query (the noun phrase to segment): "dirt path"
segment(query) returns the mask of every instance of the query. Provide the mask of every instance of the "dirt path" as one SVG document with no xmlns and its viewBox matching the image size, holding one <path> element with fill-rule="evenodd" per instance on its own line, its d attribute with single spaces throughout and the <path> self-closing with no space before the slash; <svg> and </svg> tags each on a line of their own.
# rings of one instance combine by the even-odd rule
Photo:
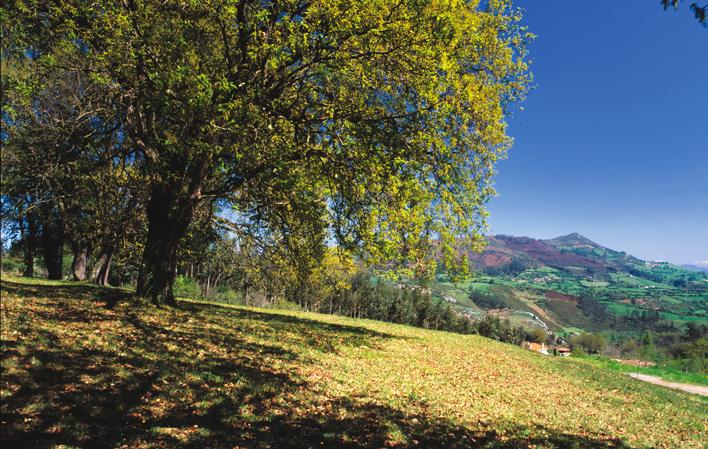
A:
<svg viewBox="0 0 708 449">
<path fill-rule="evenodd" d="M 650 383 L 666 387 L 704 396 L 708 396 L 708 387 L 690 384 L 678 383 L 665 381 L 658 377 L 654 376 L 636 373 L 629 373 L 630 377 Z"/>
</svg>

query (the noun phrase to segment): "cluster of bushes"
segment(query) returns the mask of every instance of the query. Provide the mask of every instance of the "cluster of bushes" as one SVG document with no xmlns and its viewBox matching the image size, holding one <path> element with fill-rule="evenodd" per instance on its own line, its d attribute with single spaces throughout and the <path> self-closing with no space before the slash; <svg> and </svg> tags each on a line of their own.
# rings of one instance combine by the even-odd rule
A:
<svg viewBox="0 0 708 449">
<path fill-rule="evenodd" d="M 471 288 L 469 295 L 469 299 L 473 302 L 478 306 L 484 309 L 505 309 L 509 307 L 505 299 L 497 295 L 488 292 L 484 292 L 472 289 Z"/>
<path fill-rule="evenodd" d="M 607 339 L 602 334 L 588 333 L 584 333 L 570 339 L 570 343 L 573 350 L 591 354 L 597 354 L 604 350 L 607 345 Z"/>
<path fill-rule="evenodd" d="M 668 320 L 663 320 L 660 315 L 659 311 L 655 310 L 633 310 L 632 313 L 615 316 L 611 323 L 611 327 L 615 329 L 622 330 L 650 331 L 657 332 L 665 332 L 670 333 L 678 330 L 673 322 Z"/>
<path fill-rule="evenodd" d="M 518 345 L 529 338 L 529 333 L 522 326 L 514 325 L 509 321 L 492 315 L 486 315 L 485 317 L 474 322 L 474 333 L 503 342 L 510 343 Z"/>
<path fill-rule="evenodd" d="M 450 330 L 457 330 L 460 326 L 460 316 L 453 311 L 449 304 L 433 299 L 429 292 L 418 286 L 392 285 L 382 280 L 376 279 L 366 272 L 359 272 L 352 278 L 348 287 L 335 292 L 326 300 L 320 302 L 319 312 L 334 313 L 357 318 L 365 318 L 410 325 L 431 329 Z"/>
<path fill-rule="evenodd" d="M 675 361 L 676 366 L 686 372 L 700 373 L 704 374 L 708 373 L 708 325 L 693 323 L 689 323 L 684 332 L 675 337 L 675 341 L 670 346 L 668 353 Z"/>
<path fill-rule="evenodd" d="M 675 332 L 678 330 L 672 321 L 662 319 L 658 310 L 634 310 L 626 314 L 616 315 L 611 312 L 605 303 L 602 302 L 598 296 L 588 292 L 584 292 L 577 297 L 578 303 L 578 308 L 596 324 L 595 328 L 605 328 L 617 330 L 647 332 L 645 331 L 660 332 Z M 624 299 L 624 295 L 614 293 L 609 295 L 609 299 L 618 300 Z"/>
<path fill-rule="evenodd" d="M 520 274 L 532 266 L 516 259 L 514 259 L 508 264 L 496 267 L 489 266 L 484 268 L 483 271 L 486 274 L 492 276 L 504 276 L 502 275 L 516 276 Z"/>
<path fill-rule="evenodd" d="M 610 323 L 614 316 L 609 310 L 606 305 L 588 293 L 583 293 L 578 298 L 578 307 L 583 313 L 585 315 L 592 318 L 596 323 Z"/>
<path fill-rule="evenodd" d="M 0 257 L 0 271 L 5 274 L 14 275 L 18 276 L 22 274 L 24 270 L 25 266 L 23 262 L 18 258 L 12 257 L 7 254 L 3 253 Z"/>
<path fill-rule="evenodd" d="M 661 332 L 646 331 L 642 333 L 633 332 L 608 332 L 607 336 L 596 334 L 584 334 L 571 339 L 572 346 L 588 353 L 594 353 L 603 352 L 610 356 L 626 358 L 638 358 L 642 360 L 656 362 L 663 366 L 686 372 L 708 374 L 708 325 L 695 323 L 688 323 L 685 329 Z"/>
<path fill-rule="evenodd" d="M 207 291 L 196 279 L 188 277 L 184 275 L 177 275 L 173 289 L 175 296 L 185 298 L 207 300 L 213 302 L 228 304 L 244 304 L 243 297 L 229 286 L 224 284 L 216 286 Z"/>
</svg>

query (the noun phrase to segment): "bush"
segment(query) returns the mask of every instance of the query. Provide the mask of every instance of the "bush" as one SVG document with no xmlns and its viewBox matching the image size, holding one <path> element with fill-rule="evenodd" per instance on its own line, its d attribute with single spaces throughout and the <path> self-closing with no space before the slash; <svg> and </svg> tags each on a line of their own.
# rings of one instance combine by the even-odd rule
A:
<svg viewBox="0 0 708 449">
<path fill-rule="evenodd" d="M 243 299 L 239 293 L 235 292 L 232 288 L 225 286 L 219 286 L 218 288 L 209 293 L 207 299 L 215 302 L 229 304 L 243 304 Z"/>
<path fill-rule="evenodd" d="M 602 351 L 608 343 L 606 339 L 602 334 L 585 333 L 575 337 L 571 341 L 571 345 L 575 351 L 575 349 L 582 349 L 582 351 L 592 354 L 596 354 Z"/>
<path fill-rule="evenodd" d="M 503 342 L 515 344 L 521 344 L 526 337 L 526 332 L 522 326 L 514 326 L 510 321 L 490 315 L 488 315 L 480 320 L 475 321 L 474 326 L 474 330 L 480 335 Z"/>
<path fill-rule="evenodd" d="M 298 310 L 302 310 L 300 306 L 297 303 L 283 299 L 284 298 L 280 298 L 273 304 L 273 308 L 284 310 L 292 310 L 296 311 Z"/>
<path fill-rule="evenodd" d="M 499 297 L 494 295 L 490 293 L 480 292 L 475 290 L 471 290 L 469 296 L 470 300 L 480 307 L 486 309 L 505 309 L 509 307 L 504 298 Z"/>
<path fill-rule="evenodd" d="M 534 330 L 527 331 L 526 337 L 530 342 L 539 343 L 547 342 L 548 336 L 544 330 L 539 328 L 532 329 Z"/>
<path fill-rule="evenodd" d="M 24 270 L 24 263 L 20 260 L 16 258 L 10 257 L 4 254 L 0 260 L 2 274 L 3 273 L 15 275 L 20 275 Z"/>
<path fill-rule="evenodd" d="M 197 282 L 192 279 L 182 275 L 178 275 L 175 280 L 173 290 L 175 297 L 182 297 L 194 299 L 201 297 L 201 288 Z"/>
</svg>

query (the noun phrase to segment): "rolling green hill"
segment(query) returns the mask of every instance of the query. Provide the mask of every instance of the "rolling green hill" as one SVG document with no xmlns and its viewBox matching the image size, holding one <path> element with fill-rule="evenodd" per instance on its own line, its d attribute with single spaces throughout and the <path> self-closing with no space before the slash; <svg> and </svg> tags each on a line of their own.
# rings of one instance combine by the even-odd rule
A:
<svg viewBox="0 0 708 449">
<path fill-rule="evenodd" d="M 0 438 L 3 447 L 221 447 L 275 448 L 340 447 L 519 448 L 523 447 L 602 448 L 658 447 L 701 448 L 706 440 L 707 399 L 639 382 L 581 359 L 551 358 L 476 336 L 468 336 L 336 316 L 238 307 L 220 307 L 182 300 L 177 308 L 158 308 L 138 302 L 123 290 L 68 283 L 6 278 L 2 281 L 2 397 Z"/>
<path fill-rule="evenodd" d="M 546 240 L 501 235 L 489 237 L 486 249 L 480 254 L 469 254 L 469 259 L 476 272 L 472 278 L 452 283 L 443 272 L 431 283 L 431 290 L 434 295 L 455 305 L 457 309 L 472 316 L 492 313 L 529 326 L 539 326 L 555 331 L 639 330 L 659 325 L 680 327 L 687 322 L 708 322 L 708 274 L 690 270 L 663 262 L 644 261 L 622 252 L 606 248 L 577 233 Z M 470 297 L 471 293 L 496 298 L 492 301 L 476 301 Z"/>
</svg>

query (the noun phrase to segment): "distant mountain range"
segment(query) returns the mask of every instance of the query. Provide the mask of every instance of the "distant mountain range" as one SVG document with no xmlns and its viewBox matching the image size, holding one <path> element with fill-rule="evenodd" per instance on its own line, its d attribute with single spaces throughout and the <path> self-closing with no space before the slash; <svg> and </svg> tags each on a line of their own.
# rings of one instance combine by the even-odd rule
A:
<svg viewBox="0 0 708 449">
<path fill-rule="evenodd" d="M 657 263 L 644 261 L 629 255 L 622 251 L 617 251 L 604 247 L 577 233 L 573 233 L 559 237 L 545 240 L 504 235 L 487 236 L 488 246 L 480 255 L 471 254 L 470 259 L 474 266 L 483 271 L 496 272 L 517 273 L 530 268 L 550 267 L 570 271 L 595 275 L 604 273 L 635 270 L 640 267 L 646 267 Z"/>
<path fill-rule="evenodd" d="M 682 265 L 682 267 L 688 269 L 688 270 L 704 272 L 708 273 L 708 260 L 703 260 L 705 261 L 698 261 L 691 263 Z"/>
<path fill-rule="evenodd" d="M 576 333 L 582 330 L 613 330 L 630 332 L 661 331 L 690 322 L 708 322 L 708 262 L 699 262 L 682 267 L 665 262 L 645 261 L 624 252 L 604 247 L 577 232 L 551 239 L 539 239 L 506 235 L 487 236 L 487 247 L 480 253 L 467 253 L 474 274 L 469 279 L 453 281 L 442 271 L 429 286 L 434 296 L 450 303 L 461 312 L 476 317 L 486 314 L 494 314 L 528 326 L 539 326 L 547 330 Z"/>
</svg>

